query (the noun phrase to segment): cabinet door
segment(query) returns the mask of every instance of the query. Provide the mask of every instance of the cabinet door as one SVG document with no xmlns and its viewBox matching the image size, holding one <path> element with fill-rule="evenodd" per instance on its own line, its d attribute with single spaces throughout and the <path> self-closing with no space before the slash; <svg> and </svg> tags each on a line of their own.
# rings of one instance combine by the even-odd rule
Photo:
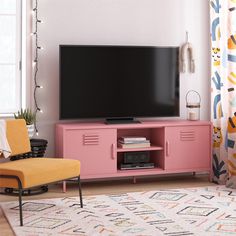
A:
<svg viewBox="0 0 236 236">
<path fill-rule="evenodd" d="M 198 169 L 205 168 L 210 168 L 211 158 L 210 151 L 211 153 L 211 137 L 210 126 L 183 126 L 179 127 L 165 127 L 165 170 L 191 169 L 198 168 Z"/>
<path fill-rule="evenodd" d="M 84 130 L 69 129 L 65 131 L 64 142 L 64 158 L 77 159 L 81 161 L 81 177 L 83 178 L 84 176 L 102 174 L 113 173 L 117 171 L 116 162 L 116 129 L 110 129 L 102 130 L 104 129 Z"/>
</svg>

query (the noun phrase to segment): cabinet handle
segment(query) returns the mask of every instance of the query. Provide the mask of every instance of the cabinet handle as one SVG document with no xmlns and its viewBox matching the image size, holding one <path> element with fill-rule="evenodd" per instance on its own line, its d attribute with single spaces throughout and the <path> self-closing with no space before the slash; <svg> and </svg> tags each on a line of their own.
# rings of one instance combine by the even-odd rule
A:
<svg viewBox="0 0 236 236">
<path fill-rule="evenodd" d="M 166 141 L 166 156 L 169 156 L 170 152 L 169 147 L 169 141 Z"/>
<path fill-rule="evenodd" d="M 113 142 L 111 149 L 112 147 L 112 153 L 111 158 L 114 159 L 115 159 L 116 154 L 115 145 Z"/>
</svg>

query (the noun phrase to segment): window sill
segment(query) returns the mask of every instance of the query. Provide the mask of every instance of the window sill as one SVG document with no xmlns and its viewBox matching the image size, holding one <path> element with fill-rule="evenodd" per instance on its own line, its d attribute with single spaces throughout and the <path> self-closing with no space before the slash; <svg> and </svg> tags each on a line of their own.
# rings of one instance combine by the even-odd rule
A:
<svg viewBox="0 0 236 236">
<path fill-rule="evenodd" d="M 0 118 L 14 118 L 14 113 L 5 114 L 3 113 L 1 114 L 0 112 Z"/>
</svg>

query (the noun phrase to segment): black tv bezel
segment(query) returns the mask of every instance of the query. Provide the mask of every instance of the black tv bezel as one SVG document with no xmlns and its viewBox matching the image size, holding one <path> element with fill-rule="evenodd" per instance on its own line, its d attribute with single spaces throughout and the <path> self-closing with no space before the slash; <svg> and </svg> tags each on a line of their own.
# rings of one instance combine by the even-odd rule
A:
<svg viewBox="0 0 236 236">
<path fill-rule="evenodd" d="M 88 116 L 83 117 L 63 118 L 61 112 L 61 61 L 61 48 L 64 47 L 104 47 L 129 48 L 171 48 L 178 49 L 178 53 L 177 58 L 179 59 L 179 48 L 178 46 L 152 46 L 144 45 L 146 46 L 136 45 L 107 45 L 109 44 L 103 45 L 86 45 L 64 44 L 60 44 L 59 47 L 59 120 L 106 120 L 111 120 L 111 123 L 108 121 L 107 124 L 129 123 L 141 123 L 136 119 L 141 118 L 179 118 L 180 116 L 180 92 L 179 90 L 178 97 L 178 110 L 177 115 L 169 116 L 158 116 L 154 115 L 144 116 L 121 116 L 117 117 L 113 116 L 109 117 L 110 116 L 103 117 L 105 116 L 87 117 Z M 179 64 L 179 60 L 176 62 L 178 63 L 177 69 L 178 67 L 178 89 L 180 89 L 180 79 Z M 124 122 L 121 121 L 124 120 Z"/>
</svg>

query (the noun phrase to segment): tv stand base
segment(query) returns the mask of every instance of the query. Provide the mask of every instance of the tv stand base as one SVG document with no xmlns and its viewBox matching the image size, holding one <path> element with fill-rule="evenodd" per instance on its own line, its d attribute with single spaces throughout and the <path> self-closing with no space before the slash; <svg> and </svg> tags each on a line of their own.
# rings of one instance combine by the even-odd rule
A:
<svg viewBox="0 0 236 236">
<path fill-rule="evenodd" d="M 95 179 L 133 177 L 134 181 L 137 176 L 156 176 L 166 174 L 189 173 L 194 174 L 200 172 L 208 172 L 210 181 L 212 178 L 212 126 L 211 122 L 207 121 L 165 120 L 154 121 L 148 120 L 145 121 L 141 120 L 142 123 L 136 124 L 127 124 L 107 125 L 102 122 L 61 123 L 56 125 L 56 154 L 61 157 L 71 159 L 75 159 L 81 161 L 81 180 L 90 180 Z M 117 146 L 117 140 L 125 136 L 131 136 L 144 137 L 150 141 L 151 146 L 121 147 Z M 127 155 L 137 157 L 137 152 L 150 156 L 149 165 L 150 168 L 140 168 L 148 166 L 129 166 L 124 169 L 121 168 L 124 163 Z"/>
<path fill-rule="evenodd" d="M 129 124 L 142 123 L 138 120 L 133 119 L 135 118 L 129 117 L 123 117 L 125 118 L 121 117 L 123 118 L 107 118 L 105 122 L 105 124 L 109 125 L 110 124 Z"/>
</svg>

